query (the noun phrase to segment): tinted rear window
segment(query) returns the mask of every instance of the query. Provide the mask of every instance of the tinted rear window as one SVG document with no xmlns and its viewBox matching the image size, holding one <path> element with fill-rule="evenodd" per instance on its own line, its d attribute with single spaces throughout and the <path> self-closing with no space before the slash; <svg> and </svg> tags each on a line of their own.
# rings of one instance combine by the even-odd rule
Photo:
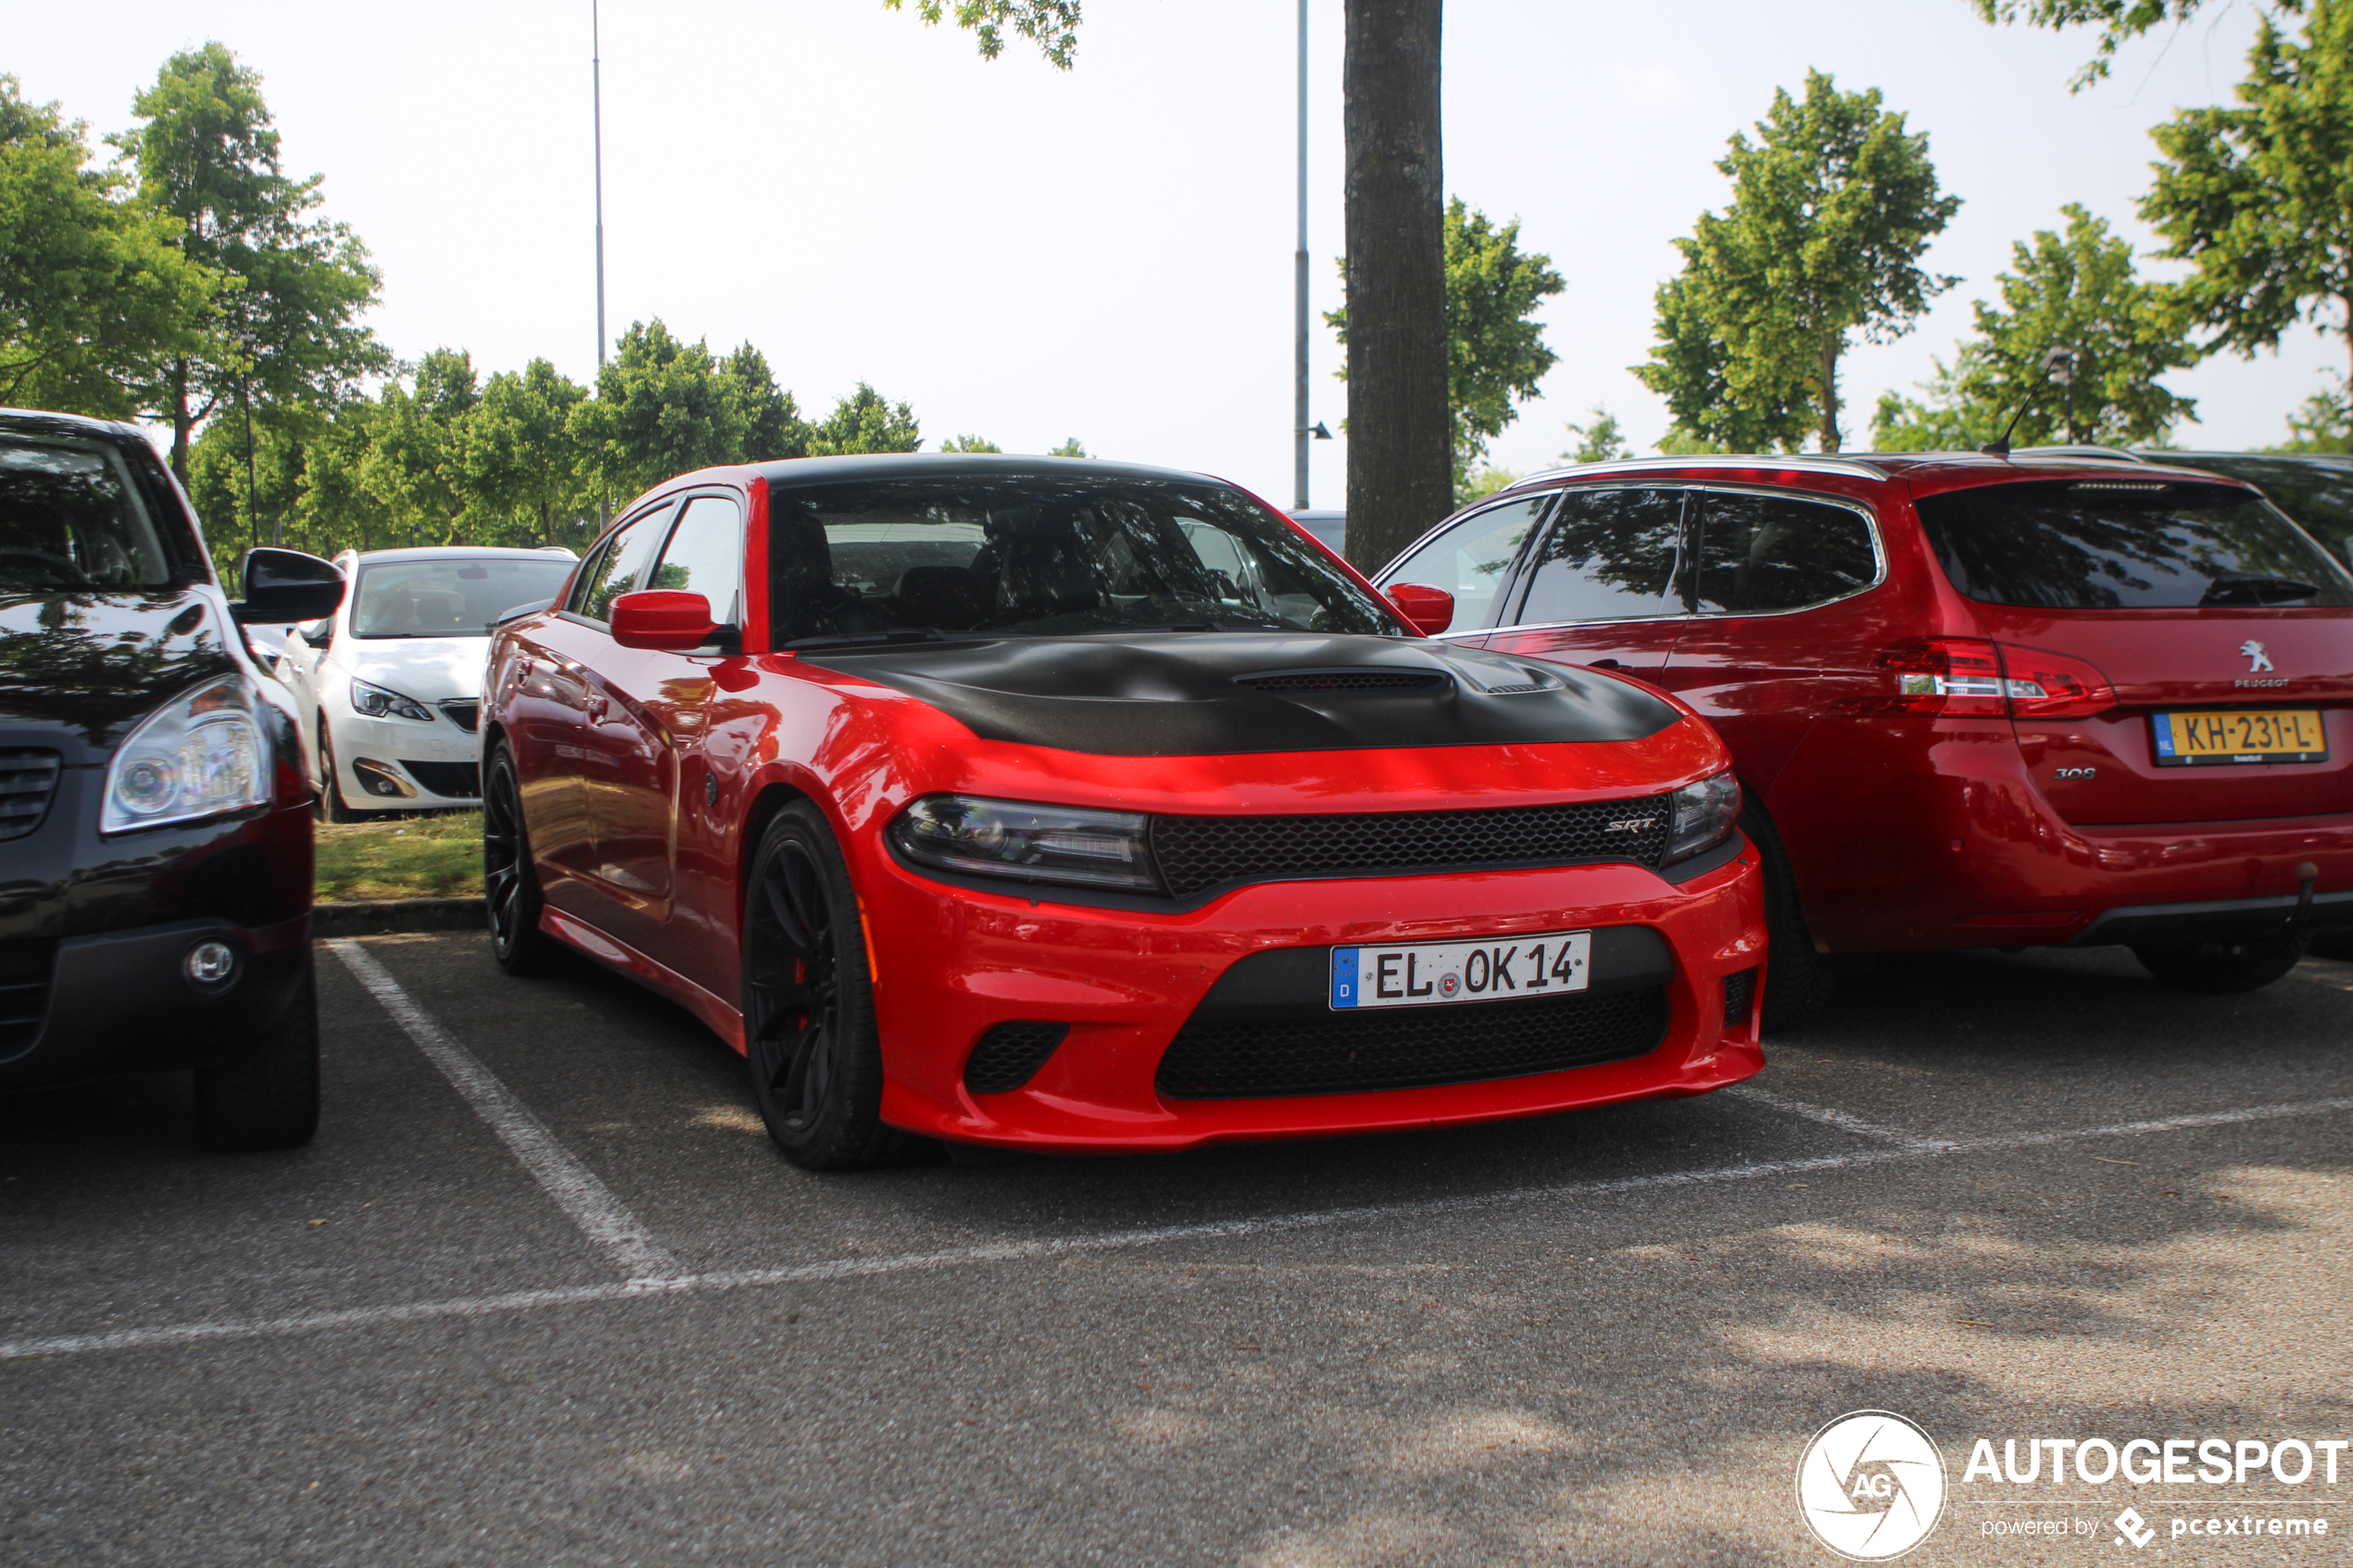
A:
<svg viewBox="0 0 2353 1568">
<path fill-rule="evenodd" d="M 2168 454 L 2162 460 L 2225 474 L 2260 486 L 2272 501 L 2343 561 L 2353 562 L 2353 459 L 2249 454 L 2245 456 L 2176 458 Z"/>
<path fill-rule="evenodd" d="M 1921 498 L 1917 508 L 1932 546 L 1956 589 L 1979 601 L 2054 609 L 2353 606 L 2353 577 L 2275 508 L 2243 489 L 2228 485 L 2120 480 L 2045 482 L 1982 486 Z"/>
</svg>

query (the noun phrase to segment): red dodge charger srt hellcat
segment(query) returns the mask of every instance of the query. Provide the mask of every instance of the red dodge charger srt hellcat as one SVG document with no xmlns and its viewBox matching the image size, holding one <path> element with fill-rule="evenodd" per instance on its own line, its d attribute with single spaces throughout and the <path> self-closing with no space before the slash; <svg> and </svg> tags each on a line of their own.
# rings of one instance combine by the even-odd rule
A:
<svg viewBox="0 0 2353 1568">
<path fill-rule="evenodd" d="M 1760 1070 L 1755 1015 L 1765 938 L 1758 869 L 1723 746 L 1688 708 L 1623 679 L 1427 641 L 1450 607 L 1427 588 L 1393 605 L 1277 512 L 1222 482 L 1169 470 L 1053 458 L 895 456 L 790 461 L 686 474 L 632 504 L 553 602 L 510 609 L 492 641 L 484 714 L 486 890 L 499 961 L 525 972 L 568 945 L 679 1001 L 749 1056 L 755 1099 L 785 1155 L 812 1169 L 875 1163 L 921 1137 L 1009 1148 L 1137 1149 L 1473 1121 L 1718 1088 Z"/>
</svg>

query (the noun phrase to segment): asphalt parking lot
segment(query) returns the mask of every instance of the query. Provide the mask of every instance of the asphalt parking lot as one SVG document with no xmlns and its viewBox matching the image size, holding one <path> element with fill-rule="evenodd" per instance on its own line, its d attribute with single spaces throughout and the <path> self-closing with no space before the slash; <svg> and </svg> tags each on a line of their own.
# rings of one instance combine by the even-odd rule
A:
<svg viewBox="0 0 2353 1568">
<path fill-rule="evenodd" d="M 1795 1512 L 1792 1466 L 1823 1421 L 1866 1406 L 1902 1411 L 1939 1436 L 1954 1480 L 1946 1517 L 1909 1562 L 2076 1562 L 2110 1542 L 1988 1537 L 1986 1522 L 2048 1508 L 1961 1480 L 1969 1436 L 2343 1433 L 2347 1423 L 2353 965 L 2317 960 L 2258 996 L 2203 999 L 2159 990 L 2120 952 L 1889 960 L 1742 1091 L 1467 1130 L 1128 1159 L 808 1176 L 776 1159 L 750 1110 L 738 1060 L 684 1014 L 608 975 L 509 981 L 473 934 L 322 946 L 328 1115 L 308 1150 L 253 1158 L 196 1153 L 183 1082 L 127 1079 L 0 1099 L 0 1561 L 11 1563 L 1826 1563 Z M 2160 1537 L 2137 1558 L 2334 1562 L 2340 1539 L 2199 1549 Z M 2121 1484 L 2052 1493 L 2085 1517 L 2133 1502 L 2154 1520 L 2171 1499 Z M 2292 1499 L 2353 1532 L 2322 1488 Z"/>
</svg>

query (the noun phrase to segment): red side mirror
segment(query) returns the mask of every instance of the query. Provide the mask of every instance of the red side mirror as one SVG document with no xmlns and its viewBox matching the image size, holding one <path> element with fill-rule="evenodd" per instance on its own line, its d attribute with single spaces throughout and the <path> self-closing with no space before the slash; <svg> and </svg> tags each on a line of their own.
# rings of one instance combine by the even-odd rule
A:
<svg viewBox="0 0 2353 1568">
<path fill-rule="evenodd" d="M 1434 636 L 1446 631 L 1453 620 L 1454 597 L 1449 591 L 1425 584 L 1405 583 L 1392 585 L 1387 591 L 1388 597 L 1411 625 L 1426 636 Z"/>
<path fill-rule="evenodd" d="M 710 643 L 716 630 L 707 598 L 701 594 L 674 590 L 646 590 L 622 595 L 611 602 L 610 629 L 615 642 L 623 647 L 683 652 Z"/>
</svg>

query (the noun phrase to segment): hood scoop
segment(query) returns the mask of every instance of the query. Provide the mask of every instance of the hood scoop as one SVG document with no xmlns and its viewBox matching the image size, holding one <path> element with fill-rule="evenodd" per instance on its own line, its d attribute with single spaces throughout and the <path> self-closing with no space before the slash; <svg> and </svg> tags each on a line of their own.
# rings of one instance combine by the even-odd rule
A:
<svg viewBox="0 0 2353 1568">
<path fill-rule="evenodd" d="M 1266 695 L 1338 695 L 1365 693 L 1401 694 L 1436 691 L 1452 684 L 1446 672 L 1434 671 L 1357 668 L 1308 669 L 1270 671 L 1232 677 L 1235 684 Z"/>
</svg>

